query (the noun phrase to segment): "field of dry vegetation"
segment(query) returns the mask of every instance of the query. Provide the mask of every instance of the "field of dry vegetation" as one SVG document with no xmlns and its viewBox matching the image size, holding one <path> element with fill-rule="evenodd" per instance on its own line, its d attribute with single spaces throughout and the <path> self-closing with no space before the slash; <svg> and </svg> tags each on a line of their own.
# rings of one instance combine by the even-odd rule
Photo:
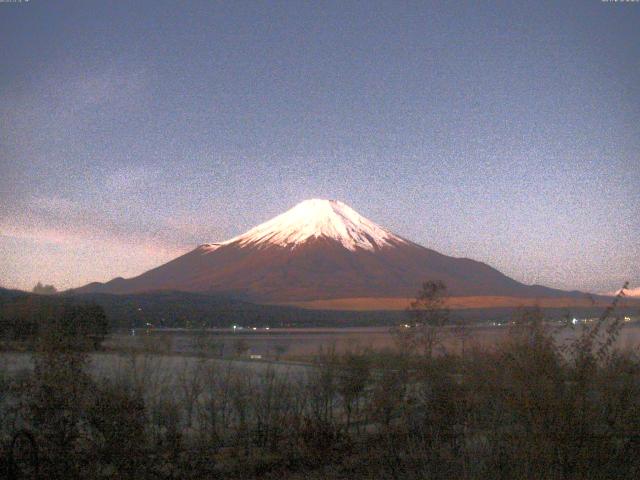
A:
<svg viewBox="0 0 640 480">
<path fill-rule="evenodd" d="M 445 319 L 437 308 L 413 327 L 396 331 L 394 348 L 335 353 L 332 349 L 317 353 L 310 365 L 255 364 L 207 357 L 166 357 L 148 352 L 92 353 L 96 341 L 81 332 L 61 329 L 58 322 L 39 330 L 28 358 L 12 353 L 3 354 L 0 372 L 0 467 L 8 478 L 91 479 L 288 478 L 292 479 L 417 478 L 592 479 L 637 478 L 640 473 L 640 359 L 636 351 L 620 351 L 615 343 L 621 324 L 613 306 L 576 334 L 560 341 L 538 311 L 523 311 L 501 341 L 491 348 L 469 348 L 450 351 L 441 339 Z"/>
</svg>

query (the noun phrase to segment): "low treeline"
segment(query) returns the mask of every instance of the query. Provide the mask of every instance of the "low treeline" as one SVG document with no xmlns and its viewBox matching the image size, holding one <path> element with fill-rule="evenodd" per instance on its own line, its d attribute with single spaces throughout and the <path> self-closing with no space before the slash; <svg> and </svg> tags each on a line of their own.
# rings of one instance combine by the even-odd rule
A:
<svg viewBox="0 0 640 480">
<path fill-rule="evenodd" d="M 160 372 L 147 354 L 124 355 L 121 369 L 101 378 L 89 374 L 90 354 L 72 344 L 84 337 L 76 332 L 47 330 L 35 344 L 34 367 L 18 374 L 0 376 L 0 409 L 3 468 L 10 478 L 132 478 L 141 479 L 262 478 L 329 479 L 334 478 L 587 479 L 637 478 L 640 471 L 640 359 L 635 352 L 615 350 L 614 342 L 621 324 L 611 308 L 593 323 L 583 326 L 563 345 L 538 312 L 522 312 L 504 341 L 489 350 L 464 349 L 455 354 L 442 350 L 440 321 L 420 323 L 396 332 L 397 348 L 383 352 L 355 351 L 340 356 L 331 351 L 320 352 L 307 372 L 294 374 L 275 368 L 253 369 L 229 362 L 193 358 L 188 368 Z"/>
<path fill-rule="evenodd" d="M 234 325 L 264 327 L 304 327 L 327 326 L 339 327 L 350 326 L 370 326 L 374 325 L 389 326 L 397 323 L 405 317 L 404 312 L 392 311 L 349 311 L 309 310 L 288 306 L 262 305 L 220 295 L 172 291 L 165 291 L 135 294 L 118 295 L 106 294 L 79 294 L 67 293 L 55 295 L 41 295 L 18 291 L 13 291 L 0 288 L 0 319 L 4 310 L 19 305 L 31 304 L 34 308 L 43 304 L 61 302 L 78 305 L 96 305 L 102 308 L 108 319 L 110 330 L 114 332 L 146 327 L 148 323 L 157 328 L 163 327 L 192 329 L 213 328 L 228 328 Z"/>
<path fill-rule="evenodd" d="M 87 348 L 96 349 L 110 330 L 109 322 L 102 307 L 96 304 L 84 302 L 77 302 L 70 299 L 50 296 L 32 295 L 17 295 L 0 301 L 0 346 L 11 348 L 21 347 L 31 350 L 35 348 L 37 342 L 49 341 L 51 336 L 57 336 L 69 342 L 76 348 Z"/>
<path fill-rule="evenodd" d="M 356 311 L 314 310 L 278 305 L 263 305 L 221 295 L 188 292 L 166 291 L 120 295 L 95 293 L 75 294 L 71 292 L 52 295 L 41 295 L 19 291 L 13 291 L 0 288 L 0 319 L 5 308 L 13 308 L 13 304 L 24 304 L 30 302 L 34 306 L 49 302 L 64 302 L 68 304 L 101 306 L 107 318 L 110 332 L 127 331 L 134 328 L 145 328 L 149 323 L 155 328 L 176 328 L 191 329 L 214 328 L 230 328 L 233 324 L 245 327 L 356 327 L 391 326 L 406 321 L 406 311 Z M 501 308 L 461 309 L 451 313 L 457 323 L 475 323 L 506 322 L 510 320 L 517 308 Z M 597 317 L 601 309 L 594 306 L 587 308 L 545 308 L 544 313 L 549 320 L 561 319 L 570 314 L 582 318 Z M 628 315 L 637 313 L 637 307 L 619 306 L 620 312 Z"/>
</svg>

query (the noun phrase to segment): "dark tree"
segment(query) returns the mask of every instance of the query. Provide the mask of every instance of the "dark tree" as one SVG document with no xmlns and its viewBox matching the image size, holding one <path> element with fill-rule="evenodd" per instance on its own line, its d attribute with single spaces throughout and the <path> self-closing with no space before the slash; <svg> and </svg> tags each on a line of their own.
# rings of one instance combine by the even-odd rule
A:
<svg viewBox="0 0 640 480">
<path fill-rule="evenodd" d="M 40 282 L 38 282 L 34 287 L 32 291 L 37 294 L 46 295 L 52 295 L 56 293 L 57 293 L 57 289 L 52 285 L 48 284 L 44 285 Z"/>
<path fill-rule="evenodd" d="M 407 311 L 409 323 L 396 329 L 396 337 L 402 349 L 413 352 L 420 352 L 429 357 L 433 355 L 433 351 L 441 342 L 442 328 L 449 323 L 449 310 L 446 305 L 446 287 L 441 281 L 426 281 Z"/>
</svg>

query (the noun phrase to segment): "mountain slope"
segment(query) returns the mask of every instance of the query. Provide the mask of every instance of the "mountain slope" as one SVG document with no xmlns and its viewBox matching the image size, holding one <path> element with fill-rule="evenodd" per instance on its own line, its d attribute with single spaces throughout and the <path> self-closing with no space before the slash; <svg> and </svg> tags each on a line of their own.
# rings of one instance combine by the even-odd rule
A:
<svg viewBox="0 0 640 480">
<path fill-rule="evenodd" d="M 636 287 L 638 288 L 631 288 L 621 289 L 611 294 L 612 295 L 618 295 L 621 291 L 623 292 L 625 297 L 636 298 L 640 298 L 640 287 Z"/>
<path fill-rule="evenodd" d="M 508 277 L 486 264 L 469 259 L 449 257 L 404 239 L 363 217 L 341 202 L 314 199 L 303 202 L 281 215 L 225 242 L 203 245 L 180 257 L 131 279 L 118 278 L 104 284 L 92 283 L 76 291 L 120 294 L 172 290 L 229 294 L 254 301 L 269 303 L 362 297 L 413 297 L 424 280 L 440 280 L 446 284 L 452 296 L 564 297 L 578 294 L 537 286 L 527 286 Z"/>
</svg>

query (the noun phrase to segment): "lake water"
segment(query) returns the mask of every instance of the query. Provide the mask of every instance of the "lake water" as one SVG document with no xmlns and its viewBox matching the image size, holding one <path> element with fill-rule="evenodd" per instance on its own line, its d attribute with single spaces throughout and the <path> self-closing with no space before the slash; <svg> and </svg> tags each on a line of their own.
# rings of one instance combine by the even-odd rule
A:
<svg viewBox="0 0 640 480">
<path fill-rule="evenodd" d="M 234 331 L 230 329 L 210 330 L 195 333 L 179 330 L 146 332 L 142 330 L 137 331 L 135 336 L 127 335 L 113 335 L 105 343 L 105 347 L 117 349 L 127 348 L 136 349 L 141 348 L 145 345 L 160 346 L 168 352 L 186 354 L 197 354 L 204 350 L 225 356 L 235 355 L 240 342 L 247 348 L 243 355 L 258 355 L 264 357 L 287 357 L 291 358 L 304 357 L 316 354 L 322 349 L 334 348 L 336 352 L 355 351 L 365 349 L 377 350 L 394 348 L 395 344 L 394 336 L 388 327 L 355 327 L 353 328 L 309 328 L 238 330 Z M 473 326 L 468 328 L 464 337 L 453 329 L 446 329 L 442 339 L 446 349 L 456 350 L 473 347 L 490 348 L 505 339 L 509 331 L 509 326 Z M 635 322 L 623 326 L 616 344 L 621 349 L 637 348 L 640 344 L 640 323 Z M 564 341 L 576 335 L 582 327 L 578 325 L 572 329 L 564 328 L 555 334 L 559 341 Z M 558 326 L 548 326 L 556 331 Z"/>
</svg>

